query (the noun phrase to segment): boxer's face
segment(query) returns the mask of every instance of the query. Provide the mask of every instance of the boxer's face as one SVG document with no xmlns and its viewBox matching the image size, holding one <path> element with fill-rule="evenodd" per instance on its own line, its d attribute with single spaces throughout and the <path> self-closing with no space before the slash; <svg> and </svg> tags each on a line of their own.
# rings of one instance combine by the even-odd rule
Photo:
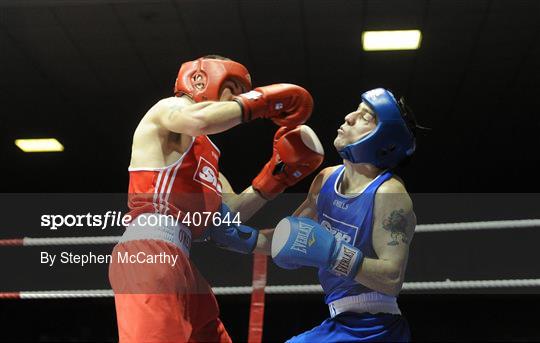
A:
<svg viewBox="0 0 540 343">
<path fill-rule="evenodd" d="M 338 130 L 337 136 L 334 141 L 334 146 L 339 150 L 350 144 L 355 142 L 373 130 L 376 126 L 377 122 L 374 112 L 362 102 L 356 110 L 345 116 L 345 121 Z"/>
<path fill-rule="evenodd" d="M 219 101 L 231 101 L 233 96 L 241 94 L 243 91 L 241 87 L 233 81 L 228 80 L 224 82 L 221 93 Z"/>
</svg>

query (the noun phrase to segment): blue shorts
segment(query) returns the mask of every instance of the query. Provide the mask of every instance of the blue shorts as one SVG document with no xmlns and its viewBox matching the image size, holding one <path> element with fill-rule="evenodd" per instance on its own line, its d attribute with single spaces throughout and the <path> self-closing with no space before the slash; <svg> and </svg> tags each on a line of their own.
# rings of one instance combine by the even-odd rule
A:
<svg viewBox="0 0 540 343">
<path fill-rule="evenodd" d="M 311 343 L 316 342 L 410 342 L 410 332 L 408 324 L 404 317 L 400 315 L 386 314 L 378 313 L 380 314 L 344 312 L 332 318 L 328 318 L 318 326 L 309 331 L 293 337 L 287 341 L 292 343 L 307 342 Z"/>
</svg>

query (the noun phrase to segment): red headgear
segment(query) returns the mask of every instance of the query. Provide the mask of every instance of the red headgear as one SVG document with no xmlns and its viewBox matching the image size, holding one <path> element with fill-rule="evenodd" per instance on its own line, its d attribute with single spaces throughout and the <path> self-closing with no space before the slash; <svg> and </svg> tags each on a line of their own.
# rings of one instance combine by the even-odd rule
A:
<svg viewBox="0 0 540 343">
<path fill-rule="evenodd" d="M 183 63 L 179 71 L 174 90 L 175 97 L 183 94 L 187 95 L 197 102 L 204 101 L 215 101 L 219 100 L 223 84 L 227 80 L 234 81 L 242 87 L 244 92 L 252 90 L 251 79 L 248 71 L 242 64 L 229 60 L 225 60 L 209 58 L 199 58 L 198 60 Z"/>
</svg>

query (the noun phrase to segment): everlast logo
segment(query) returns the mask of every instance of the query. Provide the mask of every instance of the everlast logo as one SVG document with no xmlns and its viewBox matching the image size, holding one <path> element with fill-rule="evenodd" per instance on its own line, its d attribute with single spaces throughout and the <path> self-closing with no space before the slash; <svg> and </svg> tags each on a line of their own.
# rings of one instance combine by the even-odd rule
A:
<svg viewBox="0 0 540 343">
<path fill-rule="evenodd" d="M 307 248 L 309 236 L 313 228 L 313 226 L 300 222 L 299 225 L 299 231 L 291 248 L 291 250 L 294 250 L 299 251 L 305 254 L 306 253 L 307 253 L 306 247 Z M 310 246 L 314 243 L 314 237 L 311 237 L 313 238 L 309 240 Z"/>
<path fill-rule="evenodd" d="M 338 257 L 338 261 L 337 265 L 333 268 L 336 273 L 340 275 L 344 275 L 345 276 L 349 274 L 352 266 L 356 259 L 356 251 L 342 244 Z"/>
</svg>

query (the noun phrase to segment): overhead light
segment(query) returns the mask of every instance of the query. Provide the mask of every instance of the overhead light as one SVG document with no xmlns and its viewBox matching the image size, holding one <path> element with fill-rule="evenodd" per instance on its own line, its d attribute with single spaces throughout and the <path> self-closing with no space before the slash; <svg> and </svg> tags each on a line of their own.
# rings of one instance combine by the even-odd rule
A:
<svg viewBox="0 0 540 343">
<path fill-rule="evenodd" d="M 60 152 L 64 150 L 63 146 L 57 139 L 53 138 L 42 138 L 38 139 L 15 139 L 15 145 L 25 152 Z"/>
<path fill-rule="evenodd" d="M 402 50 L 415 50 L 419 48 L 422 34 L 420 30 L 394 30 L 392 31 L 364 31 L 362 34 L 362 39 L 363 49 L 367 51 Z"/>
</svg>

